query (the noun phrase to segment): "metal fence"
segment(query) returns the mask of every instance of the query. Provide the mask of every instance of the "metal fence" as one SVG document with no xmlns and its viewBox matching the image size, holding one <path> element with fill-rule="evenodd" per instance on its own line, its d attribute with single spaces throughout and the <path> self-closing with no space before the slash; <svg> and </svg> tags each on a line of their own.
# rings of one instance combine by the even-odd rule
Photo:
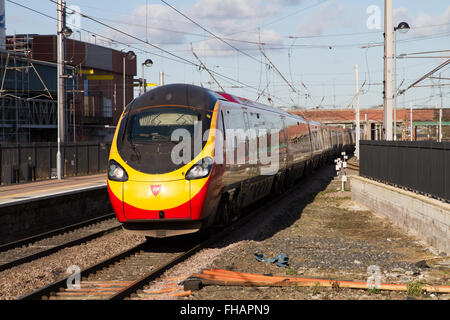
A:
<svg viewBox="0 0 450 320">
<path fill-rule="evenodd" d="M 0 185 L 7 185 L 35 181 L 56 178 L 56 163 L 57 143 L 30 143 L 32 144 L 8 145 L 0 145 Z M 63 174 L 65 177 L 86 175 L 104 172 L 107 170 L 107 164 L 111 143 L 67 143 L 61 145 L 61 154 L 63 161 Z"/>
<path fill-rule="evenodd" d="M 415 141 L 417 142 L 399 141 L 360 141 L 360 175 L 431 196 L 445 201 L 450 202 L 450 142 Z"/>
</svg>

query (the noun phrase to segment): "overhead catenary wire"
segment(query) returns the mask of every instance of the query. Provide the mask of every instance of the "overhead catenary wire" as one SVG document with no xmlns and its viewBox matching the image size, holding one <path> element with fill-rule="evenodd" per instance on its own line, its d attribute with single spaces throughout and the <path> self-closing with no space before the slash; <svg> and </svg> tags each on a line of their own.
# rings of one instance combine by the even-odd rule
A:
<svg viewBox="0 0 450 320">
<path fill-rule="evenodd" d="M 203 68 L 204 69 L 208 72 L 211 77 L 216 83 L 223 92 L 225 92 L 225 91 L 222 86 L 210 71 L 204 64 L 201 60 L 197 55 L 194 50 L 191 43 L 191 49 L 192 53 L 194 56 L 199 62 Z"/>
<path fill-rule="evenodd" d="M 153 47 L 159 50 L 181 60 L 193 65 L 197 67 L 201 67 L 201 66 L 192 61 L 179 56 L 152 43 L 141 39 L 128 33 L 117 28 L 109 25 L 99 20 L 82 13 L 75 11 L 77 10 L 71 10 L 81 16 L 97 23 L 117 32 L 127 36 L 140 42 L 144 43 Z M 208 70 L 218 76 L 219 76 L 246 86 L 254 90 L 258 90 L 256 88 L 248 86 L 248 85 L 238 80 L 236 80 L 221 74 L 213 70 Z M 50 2 L 57 3 L 55 0 L 49 0 Z M 275 97 L 280 101 L 283 101 L 279 97 Z"/>
<path fill-rule="evenodd" d="M 175 58 L 171 56 L 167 53 L 167 55 L 161 57 L 165 59 L 172 59 L 177 62 L 187 64 L 185 65 L 190 65 L 195 66 L 195 60 L 193 60 L 189 62 L 183 61 L 179 61 L 178 58 Z M 261 93 L 261 87 L 257 88 L 250 88 L 248 83 L 245 83 L 245 84 L 239 81 L 238 83 L 245 85 L 247 87 L 249 87 L 249 89 L 255 90 L 258 94 Z M 115 43 L 126 43 L 124 42 L 116 41 L 115 39 L 111 39 L 102 35 L 95 33 L 92 32 L 92 33 L 109 40 Z M 221 77 L 222 75 L 216 75 L 216 73 L 216 71 L 212 70 L 210 71 L 218 77 L 217 78 L 218 80 L 222 79 Z M 235 79 L 230 79 L 232 78 L 228 77 L 227 82 L 232 83 L 236 83 Z M 158 54 L 140 49 L 142 52 L 145 52 L 156 55 Z M 171 50 L 170 52 L 174 53 L 175 51 Z M 371 83 L 370 78 L 368 83 Z M 269 49 L 265 47 L 266 50 L 270 50 Z M 90 32 L 87 30 L 83 30 L 88 32 Z M 260 65 L 262 61 L 259 61 Z M 261 41 L 262 40 L 258 41 L 260 43 Z M 57 2 L 53 1 L 51 2 L 55 2 L 55 3 Z M 224 75 L 226 78 L 227 76 Z M 194 64 L 191 63 L 194 62 Z M 246 49 L 241 49 L 244 50 Z M 230 41 L 232 41 L 231 39 Z M 133 42 L 135 42 L 134 40 Z M 183 56 L 182 54 L 181 56 Z M 197 63 L 196 65 L 198 65 Z M 221 68 L 220 70 L 222 70 Z M 224 79 L 226 79 L 225 77 Z M 263 91 L 262 93 L 264 93 Z M 277 93 L 279 93 L 278 91 Z M 282 93 L 281 95 L 283 95 Z M 317 99 L 319 99 L 318 97 Z M 255 47 L 256 49 L 256 46 Z M 291 76 L 292 78 L 292 75 Z"/>
<path fill-rule="evenodd" d="M 224 43 L 230 47 L 246 56 L 259 63 L 261 63 L 261 61 L 238 48 L 234 46 L 222 38 L 205 28 L 195 21 L 174 7 L 164 0 L 160 0 L 162 2 L 172 9 L 203 30 L 211 35 L 218 40 Z"/>
<path fill-rule="evenodd" d="M 90 33 L 108 40 L 115 43 L 126 45 L 130 48 L 133 48 L 153 55 L 158 56 L 164 59 L 168 59 L 180 63 L 182 63 L 194 66 L 198 68 L 200 65 L 190 60 L 181 57 L 171 52 L 149 42 L 141 39 L 128 33 L 109 25 L 87 15 L 71 9 L 74 13 L 78 14 L 82 17 L 90 20 L 106 27 L 117 32 L 134 39 L 142 43 L 146 44 L 155 48 L 177 59 L 170 58 L 156 53 L 144 50 L 141 48 L 134 47 L 130 45 L 123 42 L 112 39 L 100 34 L 91 31 L 86 29 L 80 28 L 80 30 Z M 244 86 L 249 89 L 255 90 L 259 95 L 260 91 L 256 88 L 240 81 L 219 73 L 213 70 L 209 70 L 213 73 L 218 77 L 226 80 L 231 83 L 237 83 Z M 58 20 L 57 18 L 53 17 L 42 12 L 29 7 L 11 0 L 7 0 L 7 1 L 26 9 L 34 12 L 41 15 L 53 20 Z M 274 98 L 283 103 L 286 103 L 280 98 L 276 96 Z M 57 1 L 53 0 L 48 0 L 56 4 L 57 4 Z"/>
<path fill-rule="evenodd" d="M 400 91 L 399 94 L 400 95 L 404 94 L 406 91 L 412 88 L 427 78 L 441 69 L 446 66 L 450 64 L 450 59 L 448 59 L 437 67 L 432 70 L 420 78 L 405 89 Z"/>
<path fill-rule="evenodd" d="M 182 61 L 177 60 L 163 56 L 153 52 L 145 51 L 124 42 L 119 41 L 108 37 L 103 35 L 101 35 L 90 30 L 84 29 L 86 28 L 80 28 L 80 30 L 105 39 L 113 43 L 124 45 L 130 48 L 136 49 L 163 58 L 178 62 L 183 63 Z M 23 8 L 41 15 L 53 20 L 58 21 L 58 19 L 54 17 L 32 8 L 16 2 L 11 0 L 5 0 Z M 193 63 L 184 62 L 184 63 L 188 64 L 192 64 Z M 56 3 L 56 1 L 48 0 L 55 3 Z"/>
<path fill-rule="evenodd" d="M 297 93 L 297 91 L 293 86 L 283 75 L 279 70 L 267 56 L 264 52 L 264 51 L 260 45 L 259 49 L 262 55 L 267 59 L 270 64 L 276 71 L 279 75 L 287 84 L 292 90 L 295 93 Z"/>
</svg>

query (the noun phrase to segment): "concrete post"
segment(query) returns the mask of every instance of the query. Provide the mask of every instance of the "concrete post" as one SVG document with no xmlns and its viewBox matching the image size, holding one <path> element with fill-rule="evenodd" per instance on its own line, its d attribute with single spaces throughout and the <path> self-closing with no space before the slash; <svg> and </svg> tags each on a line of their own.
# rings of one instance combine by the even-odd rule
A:
<svg viewBox="0 0 450 320">
<path fill-rule="evenodd" d="M 356 64 L 355 67 L 356 90 L 356 133 L 355 131 L 356 137 L 356 146 L 355 155 L 358 160 L 359 160 L 359 151 L 360 131 L 360 119 L 359 100 L 359 73 L 358 64 Z"/>
<path fill-rule="evenodd" d="M 392 68 L 393 46 L 393 9 L 392 0 L 385 0 L 385 5 L 384 34 L 384 116 L 383 121 L 385 132 L 385 140 L 391 141 L 393 138 L 393 130 L 392 126 L 393 122 L 393 104 L 392 75 L 393 77 Z"/>
</svg>

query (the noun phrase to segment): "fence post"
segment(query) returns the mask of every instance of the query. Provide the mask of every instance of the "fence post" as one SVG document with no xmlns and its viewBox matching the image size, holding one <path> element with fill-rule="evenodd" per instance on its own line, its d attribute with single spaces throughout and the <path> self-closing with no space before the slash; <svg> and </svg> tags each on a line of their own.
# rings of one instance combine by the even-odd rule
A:
<svg viewBox="0 0 450 320">
<path fill-rule="evenodd" d="M 78 145 L 79 144 L 75 143 L 75 176 L 78 176 Z"/>
<path fill-rule="evenodd" d="M 37 159 L 37 154 L 36 143 L 33 143 L 33 156 L 34 162 L 32 166 L 32 181 L 36 181 L 36 177 Z"/>
<path fill-rule="evenodd" d="M 48 142 L 48 146 L 49 156 L 50 161 L 49 162 L 49 166 L 48 170 L 49 174 L 49 179 L 53 178 L 52 177 L 52 147 L 50 142 Z"/>
<path fill-rule="evenodd" d="M 86 144 L 87 160 L 87 174 L 91 173 L 90 172 L 90 157 L 89 148 L 89 144 Z"/>
<path fill-rule="evenodd" d="M 17 169 L 15 171 L 15 183 L 19 183 L 20 182 L 20 178 L 21 162 L 21 149 L 20 151 L 21 146 L 22 145 L 18 144 L 17 149 L 17 158 L 18 156 L 17 163 Z"/>
<path fill-rule="evenodd" d="M 3 182 L 2 177 L 3 179 L 3 151 L 1 143 L 0 145 L 0 184 L 1 186 Z"/>
<path fill-rule="evenodd" d="M 100 141 L 97 145 L 97 173 L 101 172 L 100 171 Z"/>
</svg>

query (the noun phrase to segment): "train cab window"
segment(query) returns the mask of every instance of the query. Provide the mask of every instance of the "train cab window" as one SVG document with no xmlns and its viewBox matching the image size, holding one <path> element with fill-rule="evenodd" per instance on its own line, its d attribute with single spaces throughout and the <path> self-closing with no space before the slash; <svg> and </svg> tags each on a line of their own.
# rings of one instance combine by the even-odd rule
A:
<svg viewBox="0 0 450 320">
<path fill-rule="evenodd" d="M 134 115 L 132 118 L 129 138 L 135 142 L 152 142 L 171 141 L 171 134 L 177 129 L 185 129 L 190 133 L 192 138 L 196 133 L 196 128 L 202 121 L 202 114 L 188 109 L 178 110 L 165 108 L 165 110 L 151 110 Z M 205 116 L 206 120 L 211 120 L 206 117 Z"/>
<path fill-rule="evenodd" d="M 192 107 L 166 106 L 162 107 L 152 107 L 137 111 L 128 115 L 122 137 L 117 139 L 117 146 L 120 156 L 132 167 L 138 171 L 150 174 L 162 174 L 176 170 L 194 159 L 200 151 L 196 142 L 201 141 L 202 150 L 206 144 L 204 137 L 206 131 L 210 128 L 212 115 L 211 111 Z M 172 156 L 172 151 L 179 147 L 179 143 L 186 141 L 190 140 L 190 147 L 183 148 L 180 154 L 182 161 L 173 161 Z"/>
</svg>

